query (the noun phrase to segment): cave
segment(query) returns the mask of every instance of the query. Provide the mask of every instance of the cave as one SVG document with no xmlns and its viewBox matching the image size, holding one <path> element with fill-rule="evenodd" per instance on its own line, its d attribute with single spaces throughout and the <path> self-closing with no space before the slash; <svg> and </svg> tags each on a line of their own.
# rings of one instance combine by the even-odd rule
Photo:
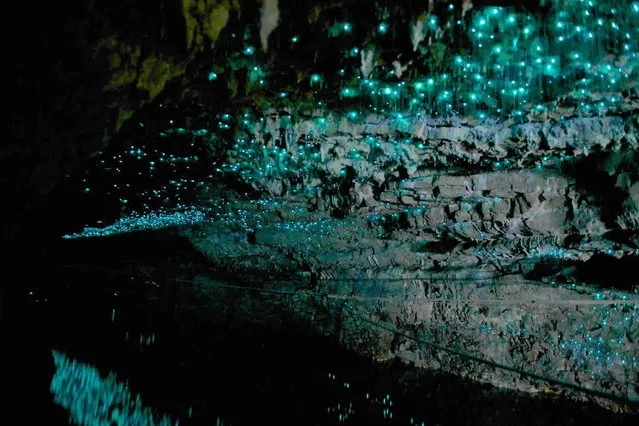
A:
<svg viewBox="0 0 639 426">
<path fill-rule="evenodd" d="M 7 87 L 1 101 L 9 133 L 0 149 L 5 279 L 0 287 L 6 396 L 1 415 L 5 424 L 92 425 L 215 425 L 284 424 L 511 425 L 636 424 L 639 420 L 639 90 L 639 2 L 626 0 L 160 0 L 66 0 L 41 4 L 20 3 L 3 24 L 8 47 L 2 66 Z"/>
</svg>

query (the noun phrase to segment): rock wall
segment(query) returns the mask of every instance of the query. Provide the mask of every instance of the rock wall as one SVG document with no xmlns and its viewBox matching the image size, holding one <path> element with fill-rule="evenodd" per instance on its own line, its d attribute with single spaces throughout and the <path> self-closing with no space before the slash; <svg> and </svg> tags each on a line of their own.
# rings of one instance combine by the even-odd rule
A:
<svg viewBox="0 0 639 426">
<path fill-rule="evenodd" d="M 635 400 L 638 359 L 635 349 L 637 312 L 635 279 L 623 277 L 621 270 L 637 262 L 637 228 L 630 224 L 637 210 L 633 196 L 636 177 L 630 178 L 622 190 L 618 184 L 626 157 L 636 161 L 632 129 L 634 114 L 592 118 L 573 118 L 554 123 L 543 122 L 522 124 L 507 121 L 483 127 L 415 119 L 409 126 L 413 133 L 401 133 L 396 122 L 370 116 L 355 125 L 349 119 L 331 121 L 320 130 L 316 120 L 299 122 L 287 134 L 282 146 L 259 139 L 263 129 L 257 130 L 254 145 L 263 149 L 290 153 L 290 163 L 278 164 L 279 157 L 252 151 L 252 145 L 236 144 L 236 154 L 226 166 L 250 182 L 263 200 L 215 204 L 213 220 L 183 232 L 202 253 L 232 271 L 237 279 L 260 287 L 323 295 L 338 305 L 343 319 L 338 328 L 330 327 L 326 333 L 341 333 L 344 343 L 380 360 L 399 358 L 425 368 L 442 369 L 500 386 L 533 392 L 566 393 L 561 381 Z M 591 273 L 595 268 L 616 268 L 620 274 Z M 277 116 L 263 125 L 277 135 Z M 531 373 L 519 377 L 496 363 Z M 601 193 L 615 193 L 616 207 Z M 306 307 L 309 317 L 316 315 L 317 308 Z M 452 354 L 446 349 L 463 351 L 468 357 Z M 363 319 L 384 325 L 377 328 Z"/>
<path fill-rule="evenodd" d="M 10 102 L 12 141 L 3 151 L 8 197 L 15 210 L 6 209 L 5 235 L 15 238 L 24 223 L 32 225 L 25 235 L 34 237 L 68 215 L 90 223 L 84 232 L 69 231 L 69 239 L 174 227 L 211 261 L 213 272 L 194 277 L 206 285 L 221 275 L 229 284 L 295 296 L 294 302 L 264 308 L 270 319 L 279 308 L 298 312 L 352 349 L 381 361 L 395 359 L 526 392 L 560 393 L 581 400 L 593 396 L 612 409 L 631 412 L 638 397 L 637 282 L 633 274 L 639 252 L 639 175 L 637 171 L 637 47 L 631 34 L 639 21 L 639 5 L 594 4 L 584 19 L 580 6 L 559 1 L 544 2 L 534 15 L 524 6 L 500 7 L 468 2 L 429 2 L 418 7 L 394 2 L 374 2 L 364 9 L 359 2 L 186 0 L 153 3 L 96 1 L 64 4 L 63 31 L 43 13 L 33 24 L 29 13 L 8 28 L 16 32 L 27 23 L 41 32 L 35 45 L 18 52 L 20 64 L 42 51 L 43 68 L 18 67 L 9 74 L 22 96 Z M 238 303 L 250 314 L 258 303 L 249 297 Z M 42 208 L 52 193 L 57 211 Z"/>
</svg>

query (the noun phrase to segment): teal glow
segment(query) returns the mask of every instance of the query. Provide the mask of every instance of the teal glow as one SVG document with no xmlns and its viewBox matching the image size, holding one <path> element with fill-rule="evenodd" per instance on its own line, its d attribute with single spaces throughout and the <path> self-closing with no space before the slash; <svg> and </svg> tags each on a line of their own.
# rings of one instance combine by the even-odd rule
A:
<svg viewBox="0 0 639 426">
<path fill-rule="evenodd" d="M 63 236 L 62 238 L 69 239 L 104 237 L 114 235 L 139 231 L 157 230 L 172 227 L 190 225 L 202 222 L 206 218 L 203 212 L 196 210 L 185 210 L 187 211 L 167 212 L 155 212 L 147 215 L 126 217 L 119 220 L 110 226 L 99 228 L 87 227 L 82 232 Z"/>
<path fill-rule="evenodd" d="M 55 403 L 68 410 L 70 419 L 75 424 L 91 426 L 111 424 L 140 424 L 164 426 L 179 425 L 178 421 L 174 422 L 167 416 L 159 416 L 150 408 L 144 406 L 139 395 L 132 394 L 126 383 L 117 381 L 113 372 L 103 379 L 98 370 L 90 365 L 70 359 L 62 353 L 54 350 L 52 353 L 56 370 L 51 380 L 50 388 Z M 141 335 L 140 340 L 142 344 L 146 344 L 145 338 Z"/>
<path fill-rule="evenodd" d="M 347 87 L 343 89 L 341 93 L 343 97 L 352 97 L 356 96 L 356 92 L 353 88 Z"/>
</svg>

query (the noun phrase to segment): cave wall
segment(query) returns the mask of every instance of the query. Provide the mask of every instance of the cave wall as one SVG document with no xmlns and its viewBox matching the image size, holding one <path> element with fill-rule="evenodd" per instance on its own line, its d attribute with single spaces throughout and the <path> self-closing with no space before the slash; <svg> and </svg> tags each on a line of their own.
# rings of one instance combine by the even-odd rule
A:
<svg viewBox="0 0 639 426">
<path fill-rule="evenodd" d="M 355 1 L 183 1 L 154 2 L 65 2 L 35 14 L 25 9 L 8 26 L 8 36 L 33 27 L 36 43 L 16 48 L 14 66 L 7 69 L 14 95 L 6 100 L 11 138 L 2 155 L 7 200 L 16 209 L 5 209 L 4 234 L 10 238 L 63 234 L 54 226 L 63 215 L 86 221 L 86 230 L 68 230 L 67 240 L 174 227 L 232 284 L 298 294 L 304 302 L 287 306 L 312 320 L 325 313 L 326 322 L 316 322 L 323 333 L 337 335 L 343 344 L 381 362 L 396 358 L 426 368 L 457 372 L 478 381 L 530 392 L 561 393 L 558 383 L 541 385 L 535 374 L 614 394 L 622 403 L 608 405 L 620 411 L 637 398 L 636 280 L 609 276 L 608 271 L 632 272 L 638 256 L 638 218 L 636 45 L 629 33 L 637 21 L 635 3 L 625 2 L 619 10 L 597 6 L 589 24 L 605 26 L 590 45 L 579 7 L 556 1 L 503 4 L 496 2 L 371 2 L 368 8 Z M 481 358 L 533 373 L 525 378 L 495 373 L 494 366 L 477 366 L 436 348 L 462 345 Z M 338 307 L 316 303 L 316 297 L 335 300 Z M 247 297 L 243 309 L 249 312 L 258 303 Z M 485 45 L 476 32 L 499 39 Z M 190 278 L 206 284 L 211 276 L 194 274 Z M 366 326 L 364 318 L 386 328 Z M 28 66 L 35 55 L 41 66 Z"/>
<path fill-rule="evenodd" d="M 220 104 L 234 97 L 258 108 L 284 90 L 304 99 L 314 95 L 302 82 L 312 74 L 344 66 L 345 60 L 332 53 L 349 45 L 363 45 L 362 49 L 345 61 L 370 74 L 374 67 L 414 76 L 448 68 L 447 58 L 454 47 L 470 48 L 444 17 L 453 5 L 456 13 L 447 19 L 461 18 L 468 24 L 473 10 L 487 5 L 508 6 L 499 2 L 430 2 L 426 4 L 394 2 L 372 2 L 364 9 L 355 1 L 318 2 L 213 0 L 189 1 L 165 0 L 148 4 L 134 0 L 113 2 L 91 0 L 87 2 L 63 1 L 34 11 L 29 3 L 22 4 L 5 26 L 5 38 L 10 40 L 27 30 L 31 36 L 28 41 L 10 45 L 10 59 L 3 64 L 10 96 L 3 101 L 8 117 L 9 142 L 3 149 L 3 174 L 12 202 L 34 212 L 36 207 L 27 207 L 34 200 L 42 200 L 80 163 L 103 149 L 131 118 L 152 102 L 188 102 L 207 105 Z M 250 46 L 266 67 L 253 75 L 244 53 Z M 516 5 L 516 10 L 537 13 L 548 9 L 548 3 L 527 2 Z M 380 22 L 388 36 L 383 38 L 360 29 L 372 22 Z M 224 82 L 212 87 L 205 85 L 211 74 L 224 74 Z M 426 32 L 427 22 L 442 15 L 440 29 Z M 255 84 L 268 74 L 270 88 L 259 89 Z M 352 25 L 345 40 L 336 23 Z M 324 89 L 335 87 L 336 80 L 324 78 Z M 8 235 L 15 235 L 14 225 L 5 225 Z M 17 223 L 21 213 L 4 223 Z M 419 26 L 425 34 L 416 34 Z"/>
</svg>

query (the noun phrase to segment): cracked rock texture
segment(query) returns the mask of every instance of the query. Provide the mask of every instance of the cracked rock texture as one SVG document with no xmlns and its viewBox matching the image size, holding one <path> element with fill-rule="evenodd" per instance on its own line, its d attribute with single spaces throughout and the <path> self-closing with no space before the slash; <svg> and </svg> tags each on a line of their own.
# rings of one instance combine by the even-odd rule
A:
<svg viewBox="0 0 639 426">
<path fill-rule="evenodd" d="M 631 111 L 608 117 L 566 118 L 554 124 L 505 122 L 484 126 L 414 119 L 412 133 L 402 133 L 393 121 L 369 117 L 361 124 L 329 120 L 329 125 L 319 130 L 313 120 L 301 121 L 281 139 L 261 140 L 257 131 L 254 144 L 279 146 L 298 160 L 290 175 L 245 179 L 263 199 L 213 202 L 214 220 L 182 231 L 200 251 L 241 281 L 266 288 L 326 296 L 300 309 L 310 320 L 318 316 L 318 310 L 327 309 L 338 321 L 329 326 L 316 322 L 325 333 L 338 333 L 344 344 L 379 360 L 398 358 L 424 368 L 449 371 L 487 383 L 530 392 L 561 393 L 581 400 L 585 394 L 557 384 L 559 380 L 636 401 L 639 389 L 637 281 L 632 273 L 638 259 L 636 190 L 638 175 L 628 164 L 636 164 L 636 115 Z M 318 145 L 313 168 L 305 166 L 302 150 Z M 631 410 L 630 406 L 601 398 L 598 402 L 617 410 Z M 250 166 L 264 169 L 274 160 L 265 155 Z M 264 123 L 276 135 L 278 117 Z M 521 375 L 500 367 L 504 365 L 531 374 Z M 243 159 L 230 153 L 229 164 Z M 447 350 L 464 352 L 470 358 Z M 537 376 L 554 379 L 548 383 Z M 452 147 L 465 146 L 462 152 Z"/>
<path fill-rule="evenodd" d="M 580 110 L 577 99 L 596 100 L 595 92 L 583 98 L 550 99 L 542 113 L 529 110 L 515 119 L 428 118 L 413 108 L 409 114 L 377 114 L 346 102 L 337 70 L 356 61 L 350 84 L 359 85 L 360 68 L 365 77 L 393 66 L 395 77 L 411 78 L 446 72 L 459 47 L 450 42 L 457 28 L 449 24 L 423 37 L 430 13 L 444 11 L 450 2 L 432 1 L 419 12 L 393 3 L 390 14 L 351 0 L 324 2 L 205 0 L 143 2 L 94 0 L 41 6 L 36 15 L 28 2 L 7 27 L 9 40 L 26 29 L 37 29 L 33 44 L 11 52 L 17 66 L 6 77 L 19 96 L 2 101 L 9 114 L 11 141 L 0 149 L 3 191 L 9 207 L 3 210 L 3 235 L 18 243 L 9 260 L 35 257 L 42 234 L 49 236 L 85 212 L 84 197 L 70 208 L 65 204 L 71 177 L 93 160 L 111 162 L 97 173 L 107 191 L 99 194 L 99 183 L 78 179 L 82 196 L 95 194 L 102 220 L 117 220 L 127 205 L 157 202 L 151 210 L 173 203 L 197 209 L 197 224 L 179 223 L 179 233 L 210 261 L 211 271 L 195 271 L 187 304 L 201 315 L 237 315 L 259 322 L 275 321 L 284 312 L 302 316 L 323 333 L 336 336 L 345 346 L 378 361 L 399 359 L 422 368 L 449 372 L 492 385 L 534 393 L 559 394 L 581 401 L 590 398 L 615 411 L 636 412 L 639 398 L 639 289 L 636 268 L 639 263 L 639 112 L 634 69 L 623 69 L 625 87 L 606 109 Z M 361 28 L 391 16 L 402 26 L 386 39 L 360 31 L 340 38 L 341 11 L 349 9 Z M 224 132 L 226 111 L 239 115 L 247 110 L 264 120 Z M 220 282 L 266 291 L 232 296 L 213 288 Z M 470 26 L 472 9 L 484 5 L 465 1 L 455 3 Z M 162 182 L 161 168 L 185 172 Z M 168 146 L 180 151 L 177 157 L 157 153 Z M 334 77 L 312 81 L 318 69 Z M 207 176 L 195 185 L 193 169 Z M 361 57 L 350 53 L 354 45 L 362 46 Z M 318 99 L 337 96 L 316 109 Z M 114 195 L 114 187 L 137 194 Z M 159 156 L 148 170 L 147 157 Z M 269 299 L 256 294 L 286 295 Z M 30 66 L 36 56 L 43 66 Z M 133 232 L 145 228 L 134 221 Z M 347 47 L 348 56 L 335 54 Z"/>
</svg>

